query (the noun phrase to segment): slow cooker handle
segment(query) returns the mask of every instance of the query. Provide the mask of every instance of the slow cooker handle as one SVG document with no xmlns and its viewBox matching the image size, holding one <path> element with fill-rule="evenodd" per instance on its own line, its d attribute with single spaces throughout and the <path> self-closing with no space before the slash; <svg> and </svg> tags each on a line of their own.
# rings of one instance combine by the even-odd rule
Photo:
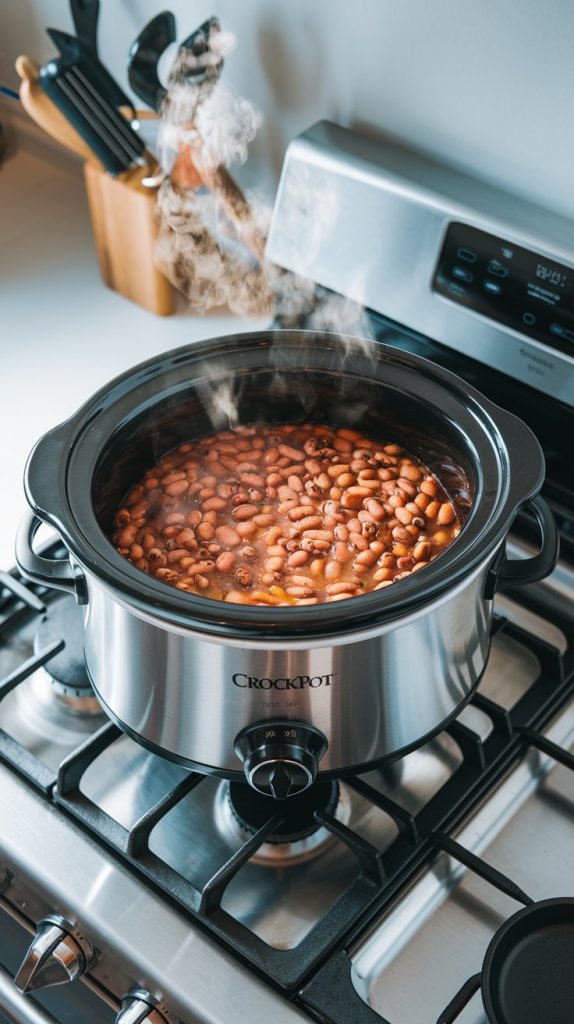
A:
<svg viewBox="0 0 574 1024">
<path fill-rule="evenodd" d="M 493 594 L 502 592 L 543 579 L 551 573 L 557 562 L 559 550 L 559 532 L 552 511 L 544 499 L 539 495 L 526 502 L 522 508 L 530 510 L 534 515 L 541 530 L 541 549 L 536 555 L 525 559 L 508 559 L 506 556 L 491 569 L 487 586 L 487 592 Z"/>
<path fill-rule="evenodd" d="M 74 595 L 79 604 L 86 603 L 87 597 L 84 577 L 79 569 L 73 566 L 68 559 L 55 559 L 47 558 L 35 552 L 33 548 L 33 540 L 37 531 L 42 524 L 42 520 L 31 511 L 27 511 L 24 515 L 18 530 L 16 540 L 16 562 L 23 575 L 34 583 L 61 590 Z"/>
</svg>

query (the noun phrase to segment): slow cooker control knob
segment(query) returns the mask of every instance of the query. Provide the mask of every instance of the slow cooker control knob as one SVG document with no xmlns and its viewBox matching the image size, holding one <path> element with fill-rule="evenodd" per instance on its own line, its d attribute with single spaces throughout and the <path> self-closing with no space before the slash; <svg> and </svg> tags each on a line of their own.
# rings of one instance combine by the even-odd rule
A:
<svg viewBox="0 0 574 1024">
<path fill-rule="evenodd" d="M 249 727 L 241 732 L 235 742 L 236 752 L 243 762 L 244 771 L 248 784 L 261 794 L 280 800 L 301 793 L 315 781 L 321 759 L 327 748 L 327 739 L 314 727 L 294 722 L 270 721 Z"/>
</svg>

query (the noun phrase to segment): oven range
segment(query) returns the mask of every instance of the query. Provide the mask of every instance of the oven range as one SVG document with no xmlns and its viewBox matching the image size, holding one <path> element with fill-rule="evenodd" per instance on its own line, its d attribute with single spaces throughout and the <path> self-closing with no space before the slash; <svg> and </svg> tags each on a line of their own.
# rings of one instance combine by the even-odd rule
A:
<svg viewBox="0 0 574 1024">
<path fill-rule="evenodd" d="M 226 1024 L 231 1021 L 340 1024 L 517 1024 L 570 1022 L 574 993 L 571 968 L 574 934 L 574 495 L 568 439 L 572 433 L 574 394 L 565 386 L 572 356 L 563 346 L 555 350 L 564 366 L 560 396 L 545 379 L 527 382 L 523 365 L 513 376 L 507 350 L 499 362 L 469 350 L 484 338 L 490 346 L 519 334 L 503 317 L 493 326 L 492 312 L 430 291 L 443 251 L 440 238 L 428 262 L 425 280 L 441 317 L 399 326 L 373 310 L 370 321 L 376 338 L 444 365 L 528 422 L 540 440 L 547 458 L 546 496 L 561 528 L 560 563 L 547 580 L 496 597 L 487 670 L 468 706 L 441 734 L 401 759 L 339 780 L 326 779 L 278 805 L 245 784 L 195 773 L 140 747 L 103 714 L 84 670 L 82 612 L 70 596 L 24 581 L 16 569 L 0 574 L 0 1020 L 22 1024 L 113 1024 Z M 507 548 L 513 557 L 532 556 L 539 540 L 528 515 L 518 517 Z M 485 221 L 463 207 L 460 181 L 455 221 L 485 231 Z M 322 280 L 323 259 L 316 256 L 315 279 L 346 294 L 350 290 L 342 276 Z M 491 209 L 488 234 L 510 242 L 518 231 L 496 221 Z M 452 325 L 438 328 L 451 309 L 457 324 L 470 324 L 460 348 Z M 378 155 L 377 187 L 394 196 Z M 544 353 L 545 342 L 529 333 L 520 345 Z M 365 183 L 346 147 L 348 175 Z M 281 201 L 277 208 L 272 248 L 281 224 Z M 56 542 L 46 553 L 52 558 L 65 554 Z M 527 250 L 536 252 L 532 219 Z M 429 195 L 421 186 L 412 210 Z"/>
<path fill-rule="evenodd" d="M 561 563 L 550 580 L 519 601 L 499 598 L 487 671 L 476 697 L 449 729 L 401 761 L 338 783 L 323 783 L 281 806 L 287 818 L 270 836 L 268 803 L 245 785 L 197 775 L 144 751 L 102 715 L 82 668 L 82 631 L 79 610 L 71 598 L 25 585 L 16 573 L 2 574 L 0 669 L 0 797 L 2 893 L 0 1000 L 10 1021 L 140 1021 L 228 1021 L 236 1004 L 253 1006 L 248 1019 L 355 1021 L 415 1024 L 436 1019 L 466 978 L 476 974 L 491 936 L 528 896 L 538 899 L 572 895 L 574 782 L 573 573 Z M 479 997 L 461 1021 L 482 1022 Z M 18 994 L 8 970 L 32 997 Z M 36 996 L 52 1015 L 33 1010 Z M 38 933 L 25 957 L 31 933 Z"/>
</svg>

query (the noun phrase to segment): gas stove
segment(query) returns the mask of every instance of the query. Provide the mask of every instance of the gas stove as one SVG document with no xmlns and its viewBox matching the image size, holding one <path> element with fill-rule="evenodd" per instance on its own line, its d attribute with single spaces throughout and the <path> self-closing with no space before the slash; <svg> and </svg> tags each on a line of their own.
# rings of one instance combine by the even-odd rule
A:
<svg viewBox="0 0 574 1024">
<path fill-rule="evenodd" d="M 90 1000 L 103 1000 L 92 1018 L 82 1005 L 82 1020 L 114 1020 L 126 993 L 140 990 L 125 1005 L 149 1006 L 148 1018 L 125 1015 L 120 1020 L 180 1021 L 227 1020 L 234 999 L 232 979 L 255 1010 L 250 1019 L 319 1020 L 412 1024 L 435 1019 L 466 978 L 477 971 L 490 936 L 513 910 L 514 885 L 537 899 L 572 894 L 570 861 L 574 847 L 571 819 L 574 802 L 574 620 L 568 597 L 574 575 L 561 564 L 548 582 L 517 600 L 499 598 L 488 666 L 477 695 L 448 730 L 403 759 L 361 776 L 318 785 L 278 810 L 244 785 L 195 774 L 143 750 L 102 715 L 81 668 L 81 616 L 71 597 L 25 585 L 16 572 L 3 574 L 0 610 L 0 788 L 2 917 L 27 932 L 51 914 L 74 950 L 73 924 L 97 955 L 83 976 Z M 69 967 L 27 954 L 16 981 L 29 990 L 66 978 Z M 86 988 L 82 983 L 48 991 L 42 1002 L 62 1013 L 63 995 Z M 475 1024 L 483 1020 L 476 999 L 459 1020 Z"/>
<path fill-rule="evenodd" d="M 380 305 L 401 318 L 401 326 L 371 309 L 370 322 L 375 339 L 432 358 L 529 422 L 545 449 L 548 473 L 544 492 L 559 520 L 562 558 L 549 579 L 496 598 L 489 659 L 478 692 L 457 719 L 425 746 L 365 774 L 320 783 L 278 805 L 241 784 L 197 774 L 144 750 L 106 718 L 92 692 L 83 665 L 82 615 L 71 597 L 23 581 L 17 570 L 0 574 L 0 1023 L 223 1024 L 232 1021 L 339 1024 L 486 1024 L 487 952 L 516 912 L 559 897 L 565 907 L 574 896 L 571 866 L 574 850 L 574 488 L 571 481 L 572 361 L 563 334 L 553 349 L 531 331 L 523 339 L 504 317 L 493 327 L 492 309 L 472 307 L 471 296 L 437 285 L 436 315 L 426 292 L 409 321 L 408 286 L 400 282 L 396 263 L 384 276 Z M 388 173 L 378 158 L 366 175 L 357 154 L 341 144 L 335 161 L 323 136 L 297 145 L 308 165 L 303 178 L 346 167 L 355 183 L 418 209 L 424 200 L 435 215 L 442 204 L 430 192 L 431 175 L 415 196 L 416 162 L 402 168 L 404 188 L 399 188 L 399 156 Z M 347 264 L 327 275 L 324 252 L 307 245 L 305 270 L 321 284 L 361 298 Z M 503 961 L 513 1005 L 503 1020 L 520 1021 L 520 998 L 534 999 L 522 963 Z M 463 209 L 461 184 L 445 178 L 457 205 L 445 217 L 493 232 L 502 207 L 491 201 L 488 223 Z M 413 273 L 411 295 L 436 275 L 443 235 L 420 229 L 433 256 Z M 513 557 L 533 553 L 536 534 L 527 516 L 518 518 L 509 545 Z M 515 224 L 503 223 L 498 234 L 508 244 L 526 210 L 511 204 Z M 561 255 L 559 225 L 550 220 L 545 250 Z M 365 297 L 373 307 L 376 254 L 370 252 L 371 277 Z M 388 232 L 413 240 L 399 216 Z M 563 970 L 559 985 L 569 1001 L 571 972 Z M 271 246 L 283 221 L 280 196 Z M 512 346 L 519 342 L 528 356 L 511 359 Z M 559 939 L 571 940 L 572 930 L 558 922 Z M 64 557 L 56 541 L 46 549 L 50 557 Z M 472 325 L 459 346 L 455 327 Z M 466 238 L 457 248 L 480 258 Z M 470 196 L 476 208 L 486 198 L 480 190 Z M 557 1014 L 536 1018 L 566 1024 Z M 511 341 L 502 356 L 496 339 Z M 346 223 L 344 207 L 332 230 Z M 537 218 L 529 218 L 531 247 Z M 293 264 L 292 247 L 281 262 Z"/>
</svg>

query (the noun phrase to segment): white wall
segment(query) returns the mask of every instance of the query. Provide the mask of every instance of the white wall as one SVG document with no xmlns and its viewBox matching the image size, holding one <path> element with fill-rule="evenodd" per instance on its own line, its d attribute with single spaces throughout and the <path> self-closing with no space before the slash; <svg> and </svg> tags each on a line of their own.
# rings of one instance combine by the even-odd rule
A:
<svg viewBox="0 0 574 1024">
<path fill-rule="evenodd" d="M 257 104 L 266 117 L 256 149 L 278 172 L 288 140 L 318 118 L 326 117 L 347 125 L 363 124 L 396 135 L 413 145 L 574 216 L 574 0 L 354 0 L 172 0 L 169 5 L 177 16 L 180 39 L 209 15 L 216 12 L 238 35 L 238 49 L 227 59 L 226 81 Z M 0 83 L 15 86 L 14 59 L 21 51 L 42 60 L 53 53 L 43 26 L 71 28 L 66 0 L 0 0 Z M 157 0 L 101 0 L 100 51 L 111 71 L 126 85 L 125 63 L 129 45 L 144 23 L 164 6 Z"/>
</svg>

